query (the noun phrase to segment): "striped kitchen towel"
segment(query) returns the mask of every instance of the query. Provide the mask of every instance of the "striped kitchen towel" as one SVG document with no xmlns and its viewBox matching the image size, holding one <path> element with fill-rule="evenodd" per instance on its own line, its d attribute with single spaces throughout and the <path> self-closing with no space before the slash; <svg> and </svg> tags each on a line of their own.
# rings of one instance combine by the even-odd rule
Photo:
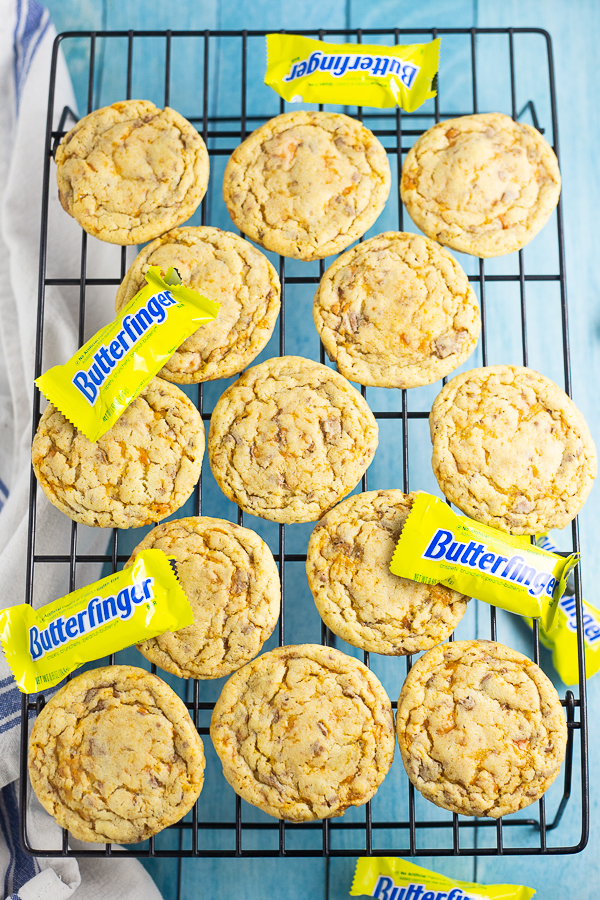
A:
<svg viewBox="0 0 600 900">
<path fill-rule="evenodd" d="M 3 127 L 0 133 L 0 465 L 0 579 L 3 607 L 24 602 L 29 498 L 31 430 L 42 181 L 49 75 L 54 32 L 47 11 L 33 0 L 0 0 L 0 110 Z M 19 751 L 21 696 L 4 659 L 0 654 L 0 880 L 0 897 L 24 900 L 64 900 L 74 894 L 77 900 L 160 900 L 160 894 L 140 863 L 130 859 L 87 860 L 34 858 L 20 847 L 18 800 Z M 53 286 L 47 288 L 44 368 L 67 360 L 78 346 L 78 292 Z M 78 276 L 80 268 L 81 228 L 60 208 L 53 171 L 49 203 L 50 233 L 54 238 L 49 264 L 53 270 Z M 68 553 L 72 523 L 38 492 L 35 553 L 45 554 Z M 31 794 L 28 802 L 27 837 L 31 849 L 61 849 L 62 831 Z M 68 565 L 54 564 L 39 567 L 34 586 L 34 602 L 38 607 L 69 592 Z M 91 239 L 88 243 L 88 271 L 119 272 L 119 248 Z M 88 337 L 114 316 L 114 295 L 94 293 L 86 323 Z M 61 56 L 56 80 L 55 129 L 64 106 L 76 107 L 68 71 Z M 78 552 L 103 553 L 107 545 L 107 531 L 79 527 Z M 78 565 L 78 586 L 100 578 L 100 565 Z M 71 843 L 74 849 L 93 846 Z"/>
<path fill-rule="evenodd" d="M 8 900 L 72 900 L 161 900 L 160 894 L 149 876 L 137 861 L 113 857 L 109 860 L 37 859 L 26 854 L 20 847 L 18 817 L 18 784 L 10 784 L 0 794 L 0 878 L 4 878 L 0 894 Z M 44 811 L 33 796 L 28 809 L 28 834 L 33 845 L 59 849 L 62 841 L 60 830 L 52 818 Z M 74 842 L 75 849 L 88 849 L 99 846 Z"/>
</svg>

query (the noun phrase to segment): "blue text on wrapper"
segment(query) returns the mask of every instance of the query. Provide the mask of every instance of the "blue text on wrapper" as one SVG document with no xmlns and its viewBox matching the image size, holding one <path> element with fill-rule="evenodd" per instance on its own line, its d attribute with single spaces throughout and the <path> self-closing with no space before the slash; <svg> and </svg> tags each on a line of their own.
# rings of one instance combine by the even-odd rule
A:
<svg viewBox="0 0 600 900">
<path fill-rule="evenodd" d="M 35 661 L 40 659 L 48 652 L 74 640 L 118 618 L 124 621 L 132 617 L 135 611 L 135 607 L 152 600 L 154 596 L 154 577 L 147 577 L 120 591 L 116 595 L 104 598 L 94 597 L 89 601 L 86 608 L 75 615 L 66 618 L 61 614 L 41 630 L 35 626 L 29 628 L 29 648 L 31 659 Z"/>
<path fill-rule="evenodd" d="M 595 646 L 600 640 L 600 624 L 584 605 L 583 609 L 582 620 L 585 642 L 590 646 Z M 577 605 L 575 596 L 568 597 L 564 596 L 559 602 L 559 606 L 567 618 L 567 627 L 572 633 L 577 633 Z"/>
<path fill-rule="evenodd" d="M 483 900 L 480 894 L 465 893 L 461 888 L 455 887 L 448 891 L 427 890 L 427 886 L 421 883 L 411 883 L 404 887 L 397 886 L 391 877 L 380 875 L 371 895 L 379 900 L 479 900 Z"/>
<path fill-rule="evenodd" d="M 327 71 L 336 78 L 340 78 L 348 72 L 355 72 L 368 73 L 372 76 L 379 77 L 395 74 L 406 88 L 410 90 L 419 71 L 420 67 L 412 63 L 405 62 L 395 56 L 358 54 L 327 54 L 317 49 L 305 59 L 293 64 L 290 70 L 283 78 L 283 82 L 291 82 L 306 75 L 310 75 L 317 71 Z"/>
<path fill-rule="evenodd" d="M 422 555 L 424 559 L 438 560 L 445 559 L 469 568 L 486 572 L 504 581 L 522 585 L 532 597 L 539 597 L 545 592 L 549 597 L 553 596 L 556 580 L 551 573 L 539 571 L 534 566 L 526 565 L 523 557 L 518 555 L 505 557 L 493 551 L 483 543 L 472 541 L 467 543 L 458 541 L 452 531 L 445 529 L 437 529 L 429 545 Z"/>
<path fill-rule="evenodd" d="M 130 352 L 152 325 L 164 322 L 168 316 L 164 308 L 178 304 L 170 291 L 162 291 L 150 297 L 144 306 L 133 315 L 126 314 L 122 320 L 122 327 L 114 340 L 107 345 L 103 345 L 94 353 L 92 365 L 86 370 L 82 369 L 76 372 L 72 379 L 72 383 L 91 406 L 96 402 L 101 387 L 124 354 Z"/>
</svg>

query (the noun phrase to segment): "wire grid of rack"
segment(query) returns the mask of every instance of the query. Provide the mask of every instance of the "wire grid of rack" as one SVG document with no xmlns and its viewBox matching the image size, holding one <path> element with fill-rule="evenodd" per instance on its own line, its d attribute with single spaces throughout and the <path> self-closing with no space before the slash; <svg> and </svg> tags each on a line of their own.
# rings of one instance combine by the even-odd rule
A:
<svg viewBox="0 0 600 900">
<path fill-rule="evenodd" d="M 107 844 L 104 849 L 71 850 L 64 830 L 61 850 L 33 846 L 28 833 L 27 723 L 44 706 L 44 697 L 23 697 L 21 751 L 21 839 L 25 851 L 39 856 L 144 857 L 348 856 L 377 854 L 411 856 L 551 854 L 577 853 L 586 846 L 589 826 L 585 669 L 580 578 L 576 571 L 574 583 L 577 606 L 578 651 L 580 678 L 578 699 L 568 690 L 562 703 L 566 710 L 568 729 L 567 752 L 562 774 L 563 793 L 551 819 L 547 819 L 545 798 L 527 811 L 529 815 L 496 820 L 467 818 L 453 814 L 448 818 L 417 819 L 414 788 L 408 784 L 408 813 L 393 820 L 377 821 L 367 803 L 362 821 L 328 820 L 314 823 L 292 824 L 281 821 L 244 821 L 240 797 L 235 798 L 235 818 L 229 821 L 206 821 L 201 818 L 202 795 L 187 818 L 170 829 L 178 834 L 178 847 L 161 848 L 154 837 L 140 846 L 120 848 Z M 228 156 L 239 141 L 271 115 L 249 115 L 247 111 L 247 66 L 249 41 L 264 39 L 264 31 L 136 32 L 69 32 L 58 36 L 53 51 L 46 136 L 42 208 L 35 377 L 41 373 L 45 317 L 45 290 L 48 285 L 75 285 L 79 290 L 79 339 L 83 344 L 87 286 L 98 284 L 118 286 L 126 270 L 126 248 L 122 247 L 120 278 L 88 278 L 86 268 L 88 236 L 82 231 L 80 273 L 78 278 L 48 278 L 46 273 L 51 162 L 57 145 L 75 114 L 65 106 L 56 132 L 52 129 L 58 56 L 61 44 L 70 39 L 89 40 L 88 112 L 93 109 L 95 69 L 99 39 L 127 40 L 127 98 L 131 97 L 134 42 L 141 38 L 159 38 L 165 41 L 164 105 L 169 105 L 174 41 L 181 37 L 196 39 L 203 50 L 202 110 L 196 116 L 183 111 L 203 135 L 211 156 Z M 407 33 L 398 28 L 299 32 L 311 37 L 362 42 L 365 36 L 383 37 L 389 43 L 400 43 L 404 33 L 426 40 L 445 35 L 461 36 L 469 45 L 473 108 L 449 113 L 440 110 L 439 96 L 435 98 L 432 111 L 404 114 L 398 110 L 348 111 L 360 119 L 375 119 L 385 127 L 373 126 L 374 134 L 388 138 L 387 149 L 399 177 L 407 141 L 442 119 L 481 111 L 478 107 L 476 43 L 479 35 L 501 35 L 507 37 L 510 72 L 511 114 L 516 119 L 528 108 L 535 126 L 539 127 L 535 104 L 529 101 L 520 112 L 516 104 L 514 35 L 539 35 L 545 43 L 552 126 L 548 137 L 558 156 L 558 132 L 551 37 L 541 29 L 412 29 Z M 559 271 L 552 274 L 525 273 L 523 251 L 519 252 L 518 274 L 487 274 L 484 260 L 478 260 L 478 271 L 468 277 L 478 286 L 482 321 L 481 348 L 483 365 L 487 365 L 486 286 L 495 282 L 517 282 L 520 296 L 520 325 L 523 365 L 528 363 L 526 285 L 530 282 L 555 282 L 559 284 L 565 390 L 570 393 L 571 384 L 562 214 L 559 202 L 556 220 Z M 239 72 L 240 117 L 209 115 L 209 62 L 213 42 L 221 38 L 238 39 L 241 45 L 241 68 Z M 114 571 L 129 557 L 119 553 L 119 532 L 115 528 L 108 554 L 88 557 L 77 552 L 77 524 L 72 524 L 69 554 L 52 556 L 35 553 L 36 483 L 33 472 L 31 479 L 28 545 L 27 602 L 32 603 L 35 566 L 54 562 L 69 565 L 70 590 L 74 589 L 77 563 L 108 562 Z M 428 410 L 410 410 L 404 389 L 399 410 L 374 411 L 377 420 L 396 420 L 402 445 L 402 490 L 409 491 L 409 421 L 428 418 Z M 575 777 L 581 810 L 578 840 L 566 846 L 550 845 L 548 834 L 558 827 L 573 790 L 574 751 L 579 751 L 579 777 Z M 305 561 L 305 555 L 286 552 L 286 526 L 279 525 L 276 557 L 282 582 L 282 608 L 278 632 L 280 646 L 285 640 L 286 564 Z M 279 325 L 279 354 L 285 355 L 285 295 L 287 284 L 317 284 L 320 276 L 286 277 L 286 259 L 279 257 L 282 303 Z M 200 702 L 198 681 L 192 683 L 187 707 L 201 735 L 208 735 L 208 728 L 198 726 L 200 712 L 212 709 L 213 703 Z M 216 849 L 203 847 L 202 835 L 208 830 L 234 833 L 233 846 Z M 506 845 L 504 829 L 508 827 L 536 833 L 539 840 L 522 846 Z M 308 850 L 290 846 L 290 835 L 299 830 L 321 834 L 318 846 Z M 276 833 L 277 847 L 248 847 L 247 834 Z M 538 628 L 534 622 L 531 656 L 538 663 L 540 650 Z M 385 831 L 397 836 L 392 844 L 378 849 L 377 835 Z M 344 832 L 354 836 L 349 846 L 335 847 L 333 837 Z M 452 836 L 449 840 L 426 843 L 417 840 L 420 834 Z M 497 639 L 496 610 L 490 606 L 489 637 Z M 211 419 L 203 406 L 203 385 L 198 386 L 197 404 L 204 420 Z M 195 514 L 202 512 L 202 481 L 194 494 Z M 335 637 L 322 625 L 320 639 L 323 644 L 335 644 Z M 40 397 L 35 390 L 33 430 L 40 419 Z M 231 138 L 230 147 L 210 146 L 211 137 Z M 579 550 L 577 519 L 572 524 L 573 551 Z M 494 838 L 485 846 L 478 846 L 477 835 L 483 831 Z M 207 224 L 206 198 L 201 209 L 201 224 Z M 403 231 L 403 208 L 399 202 L 398 228 Z M 466 846 L 462 835 L 476 836 Z M 324 349 L 320 348 L 320 362 L 325 362 Z M 361 488 L 368 489 L 366 473 Z M 406 658 L 407 672 L 411 665 L 411 656 Z M 369 665 L 369 653 L 363 659 Z"/>
</svg>

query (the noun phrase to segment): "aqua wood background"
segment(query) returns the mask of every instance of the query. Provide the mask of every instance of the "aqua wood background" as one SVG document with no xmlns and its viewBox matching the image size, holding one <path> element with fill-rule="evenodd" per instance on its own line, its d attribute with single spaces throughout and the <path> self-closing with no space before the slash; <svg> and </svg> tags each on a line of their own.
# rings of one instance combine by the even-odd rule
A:
<svg viewBox="0 0 600 900">
<path fill-rule="evenodd" d="M 229 0 L 47 0 L 57 31 L 117 29 L 266 29 L 402 27 L 543 27 L 552 34 L 556 68 L 573 370 L 573 395 L 588 421 L 597 444 L 600 438 L 600 416 L 598 403 L 600 319 L 596 237 L 600 192 L 597 149 L 600 132 L 597 68 L 600 0 L 433 0 L 372 0 L 368 3 L 357 0 L 254 0 L 254 4 Z M 153 860 L 145 863 L 168 900 L 261 900 L 270 896 L 292 900 L 340 900 L 348 895 L 354 866 L 353 859 L 241 859 L 218 860 Z M 467 881 L 523 883 L 536 888 L 538 900 L 599 900 L 600 836 L 598 829 L 600 742 L 600 676 L 589 682 L 591 801 L 591 837 L 587 849 L 577 857 L 444 858 L 415 861 Z M 556 330 L 553 326 L 557 297 L 547 289 L 537 291 L 528 288 L 529 315 L 535 335 L 529 364 L 562 383 Z M 510 111 L 506 80 L 506 39 L 487 42 L 484 57 L 479 55 L 481 111 Z M 600 491 L 596 488 L 582 513 L 583 579 L 585 597 L 600 606 L 600 556 L 596 550 L 600 508 Z M 514 332 L 516 308 L 512 302 L 490 322 L 490 362 L 520 362 L 518 332 Z M 234 56 L 225 48 L 212 59 L 212 107 L 239 109 Z M 315 337 L 310 308 L 311 297 L 298 294 L 288 321 L 288 351 L 312 356 L 315 351 Z M 133 95 L 160 102 L 164 54 L 147 45 L 145 58 L 136 60 Z M 200 62 L 191 45 L 178 45 L 173 83 L 186 86 L 183 95 L 172 94 L 171 104 L 185 114 L 196 83 L 201 83 Z M 539 82 L 535 47 L 521 44 L 518 61 L 520 98 L 535 96 L 542 118 L 548 121 L 547 98 Z M 290 601 L 286 633 L 289 642 L 315 639 L 315 613 L 302 585 Z M 108 54 L 99 58 L 98 106 L 124 97 L 122 72 Z M 455 47 L 451 75 L 442 85 L 444 108 L 453 108 L 470 85 L 470 73 Z M 81 110 L 85 110 L 88 59 L 85 45 L 70 44 L 67 58 Z M 249 104 L 278 111 L 277 101 L 262 85 L 263 57 L 253 56 Z M 388 487 L 395 457 L 390 434 L 382 436 L 389 449 L 379 452 L 370 475 L 370 487 Z M 527 652 L 526 632 L 512 617 L 499 617 L 499 639 Z M 411 486 L 436 490 L 425 451 L 411 460 Z M 218 172 L 212 171 L 213 192 L 207 222 L 225 228 L 232 227 L 218 199 Z M 202 797 L 216 815 L 231 816 L 231 796 L 223 797 L 207 783 Z M 560 832 L 566 842 L 578 838 L 579 808 L 572 799 Z M 217 490 L 209 491 L 207 514 L 231 516 L 229 505 Z M 481 622 L 473 609 L 462 636 L 489 636 L 487 617 Z M 404 802 L 404 776 L 398 759 L 390 776 Z M 530 257 L 539 268 L 546 247 L 540 235 Z M 547 653 L 541 663 L 563 693 Z M 383 214 L 372 233 L 397 226 Z M 388 799 L 380 814 L 393 816 L 393 804 Z M 498 264 L 507 272 L 515 262 L 508 258 Z M 389 673 L 384 664 L 378 674 L 386 681 Z M 299 531 L 301 544 L 310 525 Z M 209 765 L 216 766 L 208 745 Z M 445 52 L 454 51 L 448 38 Z M 467 367 L 482 363 L 474 357 Z M 425 432 L 419 446 L 427 447 Z M 224 388 L 220 381 L 213 398 Z"/>
</svg>

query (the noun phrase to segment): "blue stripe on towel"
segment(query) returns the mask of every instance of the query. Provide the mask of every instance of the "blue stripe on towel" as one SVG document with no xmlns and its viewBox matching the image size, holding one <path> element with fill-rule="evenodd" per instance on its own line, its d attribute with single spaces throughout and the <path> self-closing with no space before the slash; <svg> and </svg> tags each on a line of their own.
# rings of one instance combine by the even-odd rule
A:
<svg viewBox="0 0 600 900">
<path fill-rule="evenodd" d="M 0 734 L 19 724 L 20 723 L 21 703 L 22 694 L 14 683 L 12 686 L 4 692 L 0 694 Z"/>
<path fill-rule="evenodd" d="M 3 688 L 8 686 L 14 682 L 14 676 L 10 675 L 3 679 L 0 679 L 0 691 Z"/>
<path fill-rule="evenodd" d="M 18 112 L 21 94 L 32 60 L 49 25 L 50 20 L 48 11 L 34 0 L 17 0 L 17 20 L 14 35 L 14 71 L 16 102 Z"/>
<path fill-rule="evenodd" d="M 13 783 L 4 787 L 0 793 L 0 828 L 10 853 L 10 860 L 4 877 L 4 889 L 5 895 L 19 890 L 21 886 L 37 875 L 39 868 L 35 859 L 25 854 L 20 845 L 19 826 L 19 811 L 15 785 Z M 14 892 L 10 896 L 17 896 Z"/>
<path fill-rule="evenodd" d="M 1 684 L 6 684 L 6 678 L 0 685 L 0 734 L 20 725 L 21 710 L 23 693 L 18 689 L 11 675 L 7 682 L 13 682 L 6 690 L 2 690 Z M 61 683 L 48 689 L 43 692 L 46 699 L 49 699 L 59 688 L 63 686 L 64 680 Z M 36 710 L 30 710 L 29 715 L 29 719 L 36 717 Z M 33 694 L 29 696 L 30 702 L 35 702 L 38 694 Z"/>
</svg>

